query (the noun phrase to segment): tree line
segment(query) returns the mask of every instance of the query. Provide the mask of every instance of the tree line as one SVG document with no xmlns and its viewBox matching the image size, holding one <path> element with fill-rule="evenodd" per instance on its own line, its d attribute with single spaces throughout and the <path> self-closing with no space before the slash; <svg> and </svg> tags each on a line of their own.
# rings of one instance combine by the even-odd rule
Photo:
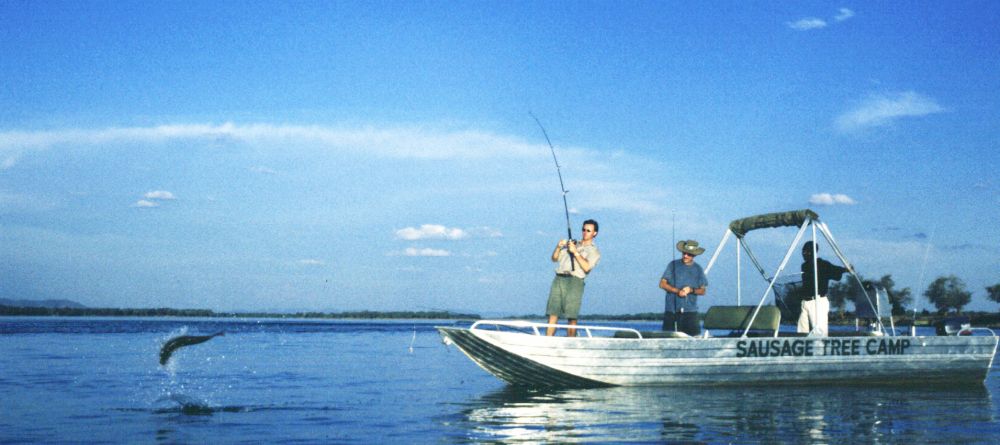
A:
<svg viewBox="0 0 1000 445">
<path fill-rule="evenodd" d="M 972 301 L 972 292 L 967 290 L 964 281 L 954 275 L 940 276 L 930 283 L 922 295 L 936 308 L 937 313 L 942 315 L 951 312 L 961 313 L 962 309 Z M 877 280 L 866 279 L 861 276 L 861 283 L 874 299 L 873 289 L 880 288 L 885 289 L 892 308 L 891 315 L 903 315 L 907 313 L 907 307 L 913 303 L 913 297 L 911 288 L 895 289 L 896 284 L 891 275 L 885 275 Z M 843 312 L 847 301 L 858 301 L 853 298 L 862 294 L 857 280 L 850 279 L 831 286 L 829 297 L 831 307 Z M 989 300 L 1000 304 L 1000 283 L 985 288 Z"/>
</svg>

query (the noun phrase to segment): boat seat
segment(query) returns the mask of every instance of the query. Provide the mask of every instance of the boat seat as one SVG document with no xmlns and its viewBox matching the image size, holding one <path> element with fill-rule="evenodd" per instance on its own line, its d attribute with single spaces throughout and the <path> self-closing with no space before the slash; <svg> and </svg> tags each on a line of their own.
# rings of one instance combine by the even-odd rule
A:
<svg viewBox="0 0 1000 445">
<path fill-rule="evenodd" d="M 703 327 L 706 331 L 712 329 L 719 330 L 741 331 L 746 330 L 757 306 L 714 306 L 709 308 L 704 317 Z M 769 331 L 772 336 L 777 334 L 780 324 L 780 311 L 777 306 L 761 306 L 759 312 L 750 327 L 750 331 Z"/>
</svg>

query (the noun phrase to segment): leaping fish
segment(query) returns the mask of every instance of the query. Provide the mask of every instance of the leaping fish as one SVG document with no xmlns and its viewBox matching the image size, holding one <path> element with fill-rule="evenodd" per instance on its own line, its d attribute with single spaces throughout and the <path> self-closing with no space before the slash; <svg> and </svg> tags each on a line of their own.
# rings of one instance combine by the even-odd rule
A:
<svg viewBox="0 0 1000 445">
<path fill-rule="evenodd" d="M 224 335 L 224 332 L 220 332 L 213 334 L 200 336 L 184 335 L 173 338 L 167 341 L 162 347 L 160 353 L 160 365 L 166 365 L 174 351 L 180 348 L 205 342 L 215 337 Z"/>
</svg>

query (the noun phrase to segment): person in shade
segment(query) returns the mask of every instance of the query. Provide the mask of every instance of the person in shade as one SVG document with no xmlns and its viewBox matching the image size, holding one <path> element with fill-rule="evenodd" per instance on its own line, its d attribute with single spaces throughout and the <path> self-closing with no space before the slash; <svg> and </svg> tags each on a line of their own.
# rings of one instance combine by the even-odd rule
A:
<svg viewBox="0 0 1000 445">
<path fill-rule="evenodd" d="M 600 251 L 593 242 L 598 233 L 598 224 L 595 220 L 589 219 L 584 222 L 582 227 L 583 239 L 579 242 L 564 239 L 559 241 L 551 256 L 551 260 L 557 263 L 555 270 L 555 276 L 551 285 L 546 311 L 549 325 L 555 325 L 559 318 L 566 318 L 570 326 L 576 326 L 582 301 L 586 278 L 600 260 Z M 554 335 L 556 330 L 555 326 L 549 326 L 546 331 L 548 336 Z M 576 332 L 575 328 L 568 328 L 567 336 L 575 336 Z"/>
<path fill-rule="evenodd" d="M 680 331 L 692 336 L 699 335 L 701 331 L 698 316 L 698 298 L 705 295 L 708 283 L 707 278 L 701 266 L 694 261 L 695 257 L 703 253 L 705 249 L 699 246 L 696 240 L 685 240 L 677 243 L 676 247 L 681 253 L 683 257 L 679 260 L 674 260 L 669 263 L 660 280 L 659 287 L 666 292 L 666 299 L 662 329 L 666 331 Z"/>
<path fill-rule="evenodd" d="M 821 336 L 828 336 L 828 323 L 829 301 L 827 297 L 830 280 L 839 281 L 844 273 L 849 272 L 849 269 L 834 265 L 821 258 L 814 258 L 815 254 L 819 249 L 811 240 L 803 245 L 802 251 L 803 261 L 801 268 L 804 293 L 801 302 L 801 310 L 797 324 L 797 333 L 811 333 Z M 818 275 L 813 271 L 818 270 Z"/>
</svg>

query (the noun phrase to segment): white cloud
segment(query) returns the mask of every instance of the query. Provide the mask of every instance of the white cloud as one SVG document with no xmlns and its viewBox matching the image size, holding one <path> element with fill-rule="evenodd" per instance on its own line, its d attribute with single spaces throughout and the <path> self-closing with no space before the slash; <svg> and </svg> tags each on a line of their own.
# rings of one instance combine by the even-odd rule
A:
<svg viewBox="0 0 1000 445">
<path fill-rule="evenodd" d="M 837 15 L 834 18 L 835 21 L 840 22 L 844 21 L 853 17 L 855 14 L 853 10 L 846 8 L 840 8 Z"/>
<path fill-rule="evenodd" d="M 794 22 L 788 22 L 787 25 L 791 28 L 795 30 L 802 31 L 806 31 L 810 30 L 823 28 L 827 26 L 827 22 L 822 19 L 810 17 L 811 18 L 804 18 Z"/>
<path fill-rule="evenodd" d="M 835 205 L 853 205 L 857 202 L 845 194 L 818 193 L 820 194 L 813 194 L 810 198 L 809 203 L 813 205 L 822 205 L 826 206 Z"/>
<path fill-rule="evenodd" d="M 12 155 L 5 158 L 0 163 L 0 170 L 5 170 L 9 169 L 14 166 L 17 162 L 17 157 Z"/>
<path fill-rule="evenodd" d="M 160 205 L 156 203 L 151 201 L 145 200 L 139 200 L 133 205 L 134 207 L 143 208 L 152 208 L 157 207 Z"/>
<path fill-rule="evenodd" d="M 943 112 L 945 109 L 939 105 L 932 99 L 912 91 L 899 93 L 871 96 L 855 108 L 842 114 L 836 118 L 836 127 L 842 131 L 850 132 L 868 128 L 877 127 L 890 124 L 897 119 L 905 117 L 916 117 Z"/>
<path fill-rule="evenodd" d="M 144 194 L 144 198 L 148 200 L 172 200 L 176 199 L 172 192 L 166 191 L 151 191 Z"/>
<path fill-rule="evenodd" d="M 442 225 L 428 224 L 423 224 L 419 228 L 409 227 L 395 231 L 397 238 L 411 241 L 415 240 L 432 239 L 436 239 L 459 240 L 467 237 L 468 233 L 461 229 L 457 228 L 448 228 Z"/>
<path fill-rule="evenodd" d="M 425 248 L 411 248 L 404 249 L 403 254 L 404 256 L 415 257 L 444 257 L 451 256 L 451 252 L 446 250 L 441 249 Z"/>
</svg>

